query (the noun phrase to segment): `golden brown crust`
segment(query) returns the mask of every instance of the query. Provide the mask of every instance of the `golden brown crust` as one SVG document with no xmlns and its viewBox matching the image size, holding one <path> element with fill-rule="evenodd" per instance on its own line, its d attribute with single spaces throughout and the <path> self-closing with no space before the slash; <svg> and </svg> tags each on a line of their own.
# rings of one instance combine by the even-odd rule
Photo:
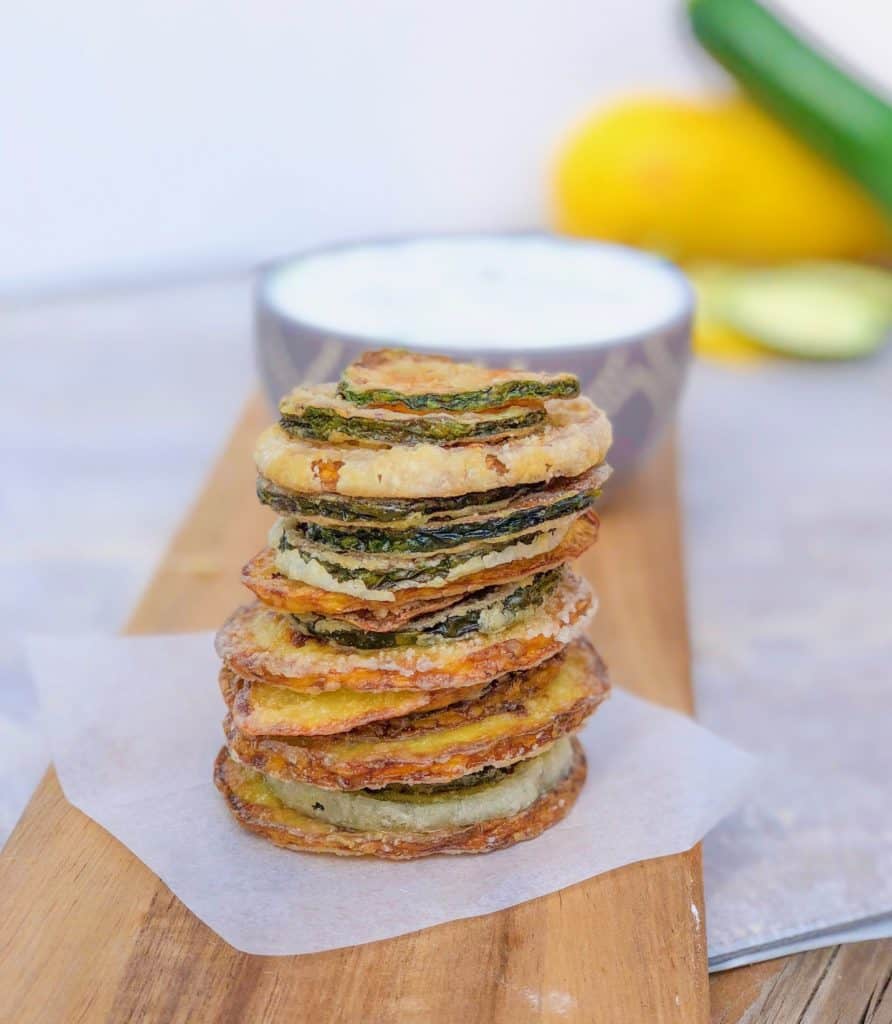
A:
<svg viewBox="0 0 892 1024">
<path fill-rule="evenodd" d="M 579 475 L 604 461 L 612 439 L 610 424 L 605 414 L 584 397 L 553 403 L 548 424 L 536 434 L 490 443 L 476 442 L 454 447 L 429 444 L 375 448 L 328 444 L 290 437 L 279 425 L 270 426 L 258 439 L 254 455 L 258 473 L 279 487 L 308 494 L 331 493 L 370 498 L 405 498 L 446 497 Z"/>
<path fill-rule="evenodd" d="M 479 437 L 450 436 L 449 427 L 455 425 L 471 430 L 484 424 L 487 428 L 485 438 L 487 443 L 530 434 L 539 428 L 544 412 L 531 415 L 529 405 L 514 405 L 484 412 L 405 412 L 386 407 L 359 406 L 340 397 L 335 383 L 322 383 L 313 385 L 300 385 L 281 398 L 278 410 L 283 417 L 304 418 L 308 409 L 324 410 L 331 414 L 331 428 L 326 440 L 330 443 L 344 443 L 372 447 L 387 447 L 395 442 L 376 439 L 373 431 L 369 437 L 340 429 L 337 420 L 344 422 L 361 420 L 373 425 L 417 427 L 427 422 L 433 431 L 439 426 L 448 444 L 475 443 Z M 529 425 L 511 426 L 509 422 L 525 416 L 530 420 Z M 401 443 L 413 443 L 412 434 L 407 432 Z M 285 430 L 294 435 L 295 431 L 285 424 Z"/>
<path fill-rule="evenodd" d="M 343 648 L 300 634 L 289 616 L 258 603 L 237 609 L 217 633 L 216 648 L 221 660 L 239 676 L 311 693 L 342 688 L 353 690 L 441 690 L 484 683 L 510 671 L 531 667 L 552 656 L 584 629 L 597 604 L 587 582 L 567 571 L 558 585 L 531 617 L 492 634 L 476 634 L 464 639 L 431 645 L 368 651 Z"/>
<path fill-rule="evenodd" d="M 262 477 L 258 477 L 258 490 L 267 495 L 276 494 L 276 501 L 265 501 L 284 515 L 296 515 L 305 521 L 342 528 L 365 528 L 398 531 L 437 525 L 481 522 L 498 518 L 507 514 L 550 505 L 586 491 L 600 491 L 612 475 L 612 467 L 605 462 L 576 477 L 570 478 L 556 478 L 529 491 L 506 496 L 504 491 L 484 492 L 477 496 L 477 503 L 456 509 L 425 512 L 405 510 L 403 518 L 382 520 L 357 515 L 351 519 L 330 515 L 321 510 L 314 513 L 294 510 L 299 507 L 299 499 L 306 496 L 276 486 Z M 492 499 L 493 494 L 503 496 Z M 293 501 L 289 507 L 288 498 Z"/>
<path fill-rule="evenodd" d="M 280 801 L 266 800 L 263 804 L 251 801 L 250 781 L 252 770 L 231 759 L 224 746 L 215 761 L 214 777 L 215 783 L 227 801 L 231 813 L 242 826 L 280 846 L 298 851 L 330 853 L 342 856 L 374 856 L 391 860 L 412 859 L 435 854 L 484 853 L 507 847 L 537 836 L 566 816 L 578 796 L 586 776 L 585 756 L 579 743 L 573 739 L 573 767 L 561 782 L 523 811 L 513 816 L 467 826 L 424 832 L 361 832 L 349 830 L 310 818 L 286 807 Z"/>
<path fill-rule="evenodd" d="M 571 385 L 577 395 L 579 390 L 579 379 L 572 373 L 552 373 L 513 369 L 491 368 L 475 362 L 460 361 L 448 356 L 396 348 L 386 348 L 365 351 L 344 369 L 341 380 L 352 390 L 363 391 L 384 389 L 395 390 L 409 396 L 441 392 L 447 395 L 478 390 L 502 383 L 517 382 L 531 382 Z M 385 408 L 403 403 L 384 403 Z"/>
<path fill-rule="evenodd" d="M 298 736 L 333 735 L 349 731 L 370 723 L 404 716 L 418 710 L 434 710 L 481 696 L 484 684 L 438 691 L 414 691 L 404 690 L 381 693 L 339 690 L 320 694 L 307 694 L 269 684 L 240 679 L 224 666 L 219 675 L 221 692 L 230 709 L 235 727 L 245 736 Z"/>
<path fill-rule="evenodd" d="M 569 646 L 564 653 L 531 672 L 514 674 L 496 682 L 480 697 L 436 711 L 423 711 L 400 718 L 376 723 L 336 736 L 296 738 L 249 737 L 238 730 L 229 716 L 223 725 L 228 744 L 237 760 L 282 780 L 312 783 L 324 788 L 348 790 L 378 788 L 392 783 L 433 784 L 448 782 L 490 765 L 506 765 L 543 751 L 560 737 L 576 731 L 607 697 L 610 686 L 605 666 L 588 641 L 580 640 Z M 573 676 L 557 676 L 570 668 Z"/>
<path fill-rule="evenodd" d="M 396 591 L 392 602 L 374 602 L 350 595 L 325 591 L 285 577 L 276 568 L 274 550 L 265 548 L 245 565 L 242 571 L 242 581 L 266 606 L 297 614 L 313 613 L 338 617 L 359 627 L 379 631 L 391 631 L 418 617 L 449 606 L 477 590 L 518 580 L 528 575 L 545 571 L 579 556 L 596 541 L 599 528 L 598 516 L 591 509 L 575 520 L 558 546 L 533 558 L 521 559 L 484 570 L 439 587 L 421 587 Z"/>
</svg>

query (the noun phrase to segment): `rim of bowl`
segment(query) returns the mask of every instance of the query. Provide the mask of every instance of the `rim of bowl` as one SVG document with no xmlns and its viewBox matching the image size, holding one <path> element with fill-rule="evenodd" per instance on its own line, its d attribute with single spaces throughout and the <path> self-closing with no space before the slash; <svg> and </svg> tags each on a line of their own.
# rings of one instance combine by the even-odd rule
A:
<svg viewBox="0 0 892 1024">
<path fill-rule="evenodd" d="M 648 327 L 616 336 L 595 346 L 590 342 L 553 342 L 549 350 L 582 351 L 595 347 L 606 348 L 636 343 L 658 331 L 669 329 L 693 319 L 696 299 L 690 280 L 680 267 L 667 258 L 651 252 L 620 243 L 562 235 L 546 231 L 517 229 L 500 231 L 412 232 L 381 236 L 367 236 L 313 246 L 261 264 L 257 267 L 254 291 L 255 305 L 273 313 L 283 320 L 328 336 L 367 346 L 388 344 L 387 339 L 335 329 L 285 310 L 271 299 L 270 289 L 279 275 L 310 259 L 346 250 L 367 247 L 385 247 L 423 241 L 458 241 L 540 239 L 575 248 L 592 248 L 613 250 L 656 267 L 673 277 L 679 286 L 679 312 Z M 400 342 L 397 347 L 415 350 L 447 350 L 450 346 L 439 343 Z M 482 342 L 478 347 L 479 352 L 492 352 L 496 349 Z"/>
</svg>

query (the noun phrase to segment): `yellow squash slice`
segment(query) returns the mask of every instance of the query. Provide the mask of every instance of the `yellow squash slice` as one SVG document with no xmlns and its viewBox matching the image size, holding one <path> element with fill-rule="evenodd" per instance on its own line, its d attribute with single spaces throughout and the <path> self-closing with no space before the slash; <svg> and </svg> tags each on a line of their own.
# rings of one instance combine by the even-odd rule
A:
<svg viewBox="0 0 892 1024">
<path fill-rule="evenodd" d="M 378 788 L 397 783 L 417 785 L 446 783 L 488 766 L 502 766 L 535 755 L 562 736 L 574 732 L 608 695 L 609 685 L 605 667 L 588 641 L 578 639 L 560 654 L 531 671 L 514 673 L 494 682 L 481 697 L 433 711 L 422 711 L 400 718 L 371 724 L 336 736 L 304 737 L 252 737 L 240 732 L 230 716 L 225 725 L 229 749 L 238 760 L 278 779 L 308 783 L 334 789 Z"/>
<path fill-rule="evenodd" d="M 375 721 L 399 717 L 421 709 L 431 710 L 480 696 L 484 684 L 441 691 L 357 691 L 342 689 L 316 694 L 307 694 L 286 687 L 240 679 L 225 667 L 220 674 L 221 689 L 230 708 L 234 725 L 245 735 L 329 735 L 345 732 Z"/>
</svg>

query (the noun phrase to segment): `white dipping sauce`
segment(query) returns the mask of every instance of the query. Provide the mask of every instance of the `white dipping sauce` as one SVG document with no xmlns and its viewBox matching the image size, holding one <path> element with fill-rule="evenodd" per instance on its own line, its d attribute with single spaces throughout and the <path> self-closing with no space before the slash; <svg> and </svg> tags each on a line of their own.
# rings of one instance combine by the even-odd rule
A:
<svg viewBox="0 0 892 1024">
<path fill-rule="evenodd" d="M 691 304 L 690 290 L 681 272 L 659 258 L 621 246 L 532 235 L 439 237 L 353 246 L 317 252 L 283 267 L 269 279 L 267 298 L 280 312 L 314 326 L 390 344 L 429 348 L 481 348 L 536 349 L 546 346 L 592 346 L 655 328 L 684 314 Z"/>
</svg>

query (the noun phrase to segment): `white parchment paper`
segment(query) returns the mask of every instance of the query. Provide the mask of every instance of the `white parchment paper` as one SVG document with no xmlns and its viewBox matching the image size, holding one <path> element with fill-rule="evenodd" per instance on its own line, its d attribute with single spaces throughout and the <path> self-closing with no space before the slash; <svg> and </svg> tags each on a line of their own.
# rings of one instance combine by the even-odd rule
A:
<svg viewBox="0 0 892 1024">
<path fill-rule="evenodd" d="M 634 861 L 680 852 L 692 846 L 737 803 L 756 772 L 754 759 L 681 716 L 617 690 L 581 734 L 589 760 L 589 780 L 569 818 L 534 841 L 483 856 L 435 857 L 404 864 L 294 853 L 279 849 L 237 827 L 211 781 L 212 763 L 222 741 L 220 725 L 224 709 L 216 683 L 218 665 L 209 634 L 156 637 L 31 638 L 27 647 L 58 774 L 67 799 L 111 832 L 149 866 L 193 912 L 235 948 L 254 954 L 300 954 L 372 941 L 518 904 Z"/>
</svg>

